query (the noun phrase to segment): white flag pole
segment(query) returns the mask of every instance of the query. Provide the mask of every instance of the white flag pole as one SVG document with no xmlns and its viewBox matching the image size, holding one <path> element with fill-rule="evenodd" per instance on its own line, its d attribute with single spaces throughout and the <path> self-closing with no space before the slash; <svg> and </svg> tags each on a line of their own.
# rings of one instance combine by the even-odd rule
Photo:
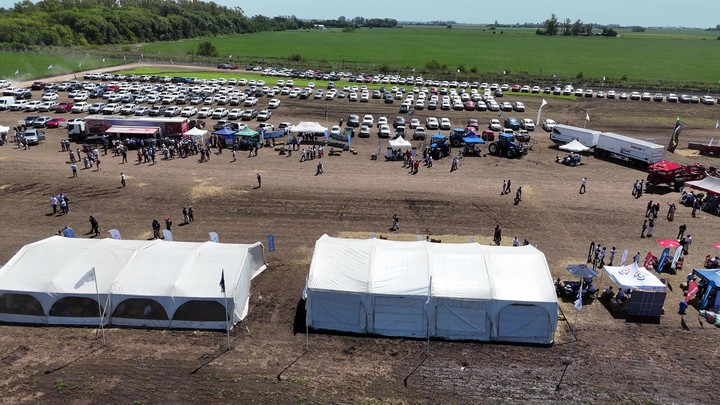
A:
<svg viewBox="0 0 720 405">
<path fill-rule="evenodd" d="M 106 340 L 104 332 L 103 322 L 104 318 L 102 306 L 100 302 L 99 290 L 97 282 L 97 277 L 95 269 L 93 266 L 92 270 L 93 278 L 96 290 L 96 293 L 99 313 L 100 321 L 99 328 L 100 328 L 103 340 L 103 345 L 107 344 L 106 343 Z"/>
</svg>

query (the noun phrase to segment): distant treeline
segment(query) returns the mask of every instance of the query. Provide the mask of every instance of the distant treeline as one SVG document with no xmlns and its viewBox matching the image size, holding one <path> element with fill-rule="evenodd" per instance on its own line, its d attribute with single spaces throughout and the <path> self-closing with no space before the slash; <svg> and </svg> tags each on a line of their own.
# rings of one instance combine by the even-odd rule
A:
<svg viewBox="0 0 720 405">
<path fill-rule="evenodd" d="M 25 0 L 16 4 L 10 9 L 0 9 L 0 45 L 15 47 L 126 44 L 145 42 L 166 41 L 218 35 L 250 33 L 268 31 L 280 31 L 312 28 L 317 24 L 323 24 L 329 27 L 367 26 L 382 27 L 395 27 L 398 21 L 387 19 L 367 19 L 360 17 L 351 20 L 343 19 L 324 21 L 304 21 L 292 16 L 265 17 L 261 15 L 247 17 L 241 8 L 230 8 L 213 3 L 194 0 L 45 0 L 35 3 Z"/>
</svg>

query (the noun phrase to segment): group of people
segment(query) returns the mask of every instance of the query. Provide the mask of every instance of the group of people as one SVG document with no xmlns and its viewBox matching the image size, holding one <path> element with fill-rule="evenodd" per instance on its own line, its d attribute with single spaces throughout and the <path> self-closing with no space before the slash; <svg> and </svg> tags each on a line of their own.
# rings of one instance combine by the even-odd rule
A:
<svg viewBox="0 0 720 405">
<path fill-rule="evenodd" d="M 69 211 L 69 199 L 65 194 L 60 193 L 57 197 L 53 195 L 51 196 L 50 201 L 53 212 L 53 214 L 58 214 L 58 207 L 60 210 L 60 215 L 66 215 Z"/>
</svg>

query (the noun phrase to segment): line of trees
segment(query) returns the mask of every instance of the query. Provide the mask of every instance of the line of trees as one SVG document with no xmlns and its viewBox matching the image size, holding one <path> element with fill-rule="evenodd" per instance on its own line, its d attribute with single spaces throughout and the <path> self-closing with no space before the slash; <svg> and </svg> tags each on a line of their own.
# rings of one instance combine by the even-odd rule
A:
<svg viewBox="0 0 720 405">
<path fill-rule="evenodd" d="M 125 44 L 186 39 L 199 37 L 272 31 L 311 29 L 315 23 L 333 27 L 397 27 L 397 21 L 390 19 L 367 19 L 359 17 L 349 20 L 342 17 L 337 20 L 323 21 L 304 21 L 292 16 L 267 17 L 259 15 L 248 18 L 240 7 L 229 8 L 215 3 L 192 0 L 44 0 L 34 3 L 29 0 L 23 0 L 9 9 L 0 9 L 0 45 L 14 47 Z"/>
<path fill-rule="evenodd" d="M 554 13 L 550 18 L 544 21 L 536 31 L 536 35 L 557 36 L 555 35 L 568 36 L 592 36 L 594 27 L 592 23 L 583 23 L 579 18 L 573 23 L 570 18 L 567 18 L 561 23 Z M 604 27 L 599 35 L 602 36 L 613 37 L 617 36 L 617 32 L 613 29 L 609 27 Z"/>
</svg>

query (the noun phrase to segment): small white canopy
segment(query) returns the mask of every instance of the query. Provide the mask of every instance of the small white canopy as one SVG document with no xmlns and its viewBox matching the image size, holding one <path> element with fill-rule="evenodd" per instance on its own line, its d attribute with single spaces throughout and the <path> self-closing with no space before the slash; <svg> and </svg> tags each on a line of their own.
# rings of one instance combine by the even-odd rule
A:
<svg viewBox="0 0 720 405">
<path fill-rule="evenodd" d="M 0 125 L 0 134 L 5 133 L 9 133 L 7 132 L 11 129 L 9 127 Z"/>
<path fill-rule="evenodd" d="M 389 146 L 394 150 L 399 149 L 404 151 L 412 148 L 412 144 L 408 141 L 406 140 L 402 137 L 398 137 L 398 138 L 390 140 L 389 141 Z"/>
<path fill-rule="evenodd" d="M 685 183 L 685 185 L 696 189 L 704 191 L 710 194 L 720 195 L 720 178 L 708 176 L 701 180 L 691 181 Z"/>
<path fill-rule="evenodd" d="M 644 268 L 637 265 L 638 264 L 634 262 L 629 265 L 618 267 L 605 266 L 604 269 L 612 280 L 622 288 L 627 289 L 651 291 L 665 291 L 666 287 L 656 276 Z"/>
<path fill-rule="evenodd" d="M 561 150 L 573 152 L 583 152 L 591 149 L 586 146 L 585 146 L 576 139 L 564 145 L 559 146 L 560 151 Z"/>
<path fill-rule="evenodd" d="M 322 126 L 317 122 L 301 122 L 291 128 L 291 132 L 296 133 L 307 133 L 322 134 L 326 132 L 327 128 Z"/>
<path fill-rule="evenodd" d="M 188 136 L 205 136 L 208 132 L 209 131 L 205 130 L 199 128 L 195 127 L 183 133 L 183 135 Z"/>
</svg>

